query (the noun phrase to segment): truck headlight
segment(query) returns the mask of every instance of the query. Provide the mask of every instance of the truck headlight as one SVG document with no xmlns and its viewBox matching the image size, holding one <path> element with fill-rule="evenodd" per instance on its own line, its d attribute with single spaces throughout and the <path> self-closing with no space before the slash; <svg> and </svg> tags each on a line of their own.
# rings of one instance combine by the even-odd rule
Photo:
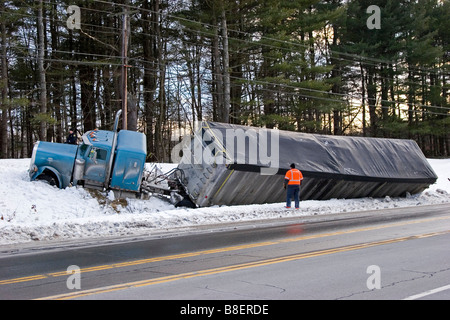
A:
<svg viewBox="0 0 450 320">
<path fill-rule="evenodd" d="M 36 155 L 39 143 L 39 141 L 37 141 L 34 145 L 30 162 L 30 169 L 29 167 L 30 172 L 34 171 L 35 173 L 37 170 L 37 166 L 35 164 Z"/>
</svg>

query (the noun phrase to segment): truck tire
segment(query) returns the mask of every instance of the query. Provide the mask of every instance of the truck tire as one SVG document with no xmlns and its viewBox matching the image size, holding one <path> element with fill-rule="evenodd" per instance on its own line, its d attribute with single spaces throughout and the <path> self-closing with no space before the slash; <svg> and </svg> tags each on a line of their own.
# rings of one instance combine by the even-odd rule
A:
<svg viewBox="0 0 450 320">
<path fill-rule="evenodd" d="M 53 176 L 46 173 L 42 173 L 44 174 L 39 175 L 36 180 L 44 181 L 45 182 L 52 186 L 58 186 L 56 179 Z"/>
</svg>

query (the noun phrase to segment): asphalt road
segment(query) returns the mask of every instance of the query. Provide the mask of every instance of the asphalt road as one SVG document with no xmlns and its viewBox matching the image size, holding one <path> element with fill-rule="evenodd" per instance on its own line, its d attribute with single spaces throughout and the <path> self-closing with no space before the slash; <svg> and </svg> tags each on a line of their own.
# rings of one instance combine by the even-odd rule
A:
<svg viewBox="0 0 450 320">
<path fill-rule="evenodd" d="M 0 299 L 107 299 L 220 300 L 281 300 L 320 299 L 333 300 L 362 299 L 450 299 L 450 204 L 442 205 L 372 211 L 324 216 L 303 217 L 194 229 L 174 234 L 160 234 L 152 237 L 132 239 L 112 239 L 86 243 L 64 243 L 4 248 L 0 249 Z M 72 274 L 66 270 L 73 265 L 76 272 Z M 225 313 L 225 307 L 215 311 Z M 198 312 L 207 310 L 191 309 Z M 233 312 L 231 305 L 227 311 Z"/>
</svg>

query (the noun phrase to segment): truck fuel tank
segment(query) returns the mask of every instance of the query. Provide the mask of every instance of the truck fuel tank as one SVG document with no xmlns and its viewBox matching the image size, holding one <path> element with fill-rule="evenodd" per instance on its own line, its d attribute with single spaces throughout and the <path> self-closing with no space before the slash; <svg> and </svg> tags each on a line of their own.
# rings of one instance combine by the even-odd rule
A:
<svg viewBox="0 0 450 320">
<path fill-rule="evenodd" d="M 74 183 L 76 186 L 77 181 L 82 180 L 83 180 L 84 173 L 85 167 L 85 160 L 81 158 L 77 158 L 75 161 L 73 176 Z"/>
</svg>

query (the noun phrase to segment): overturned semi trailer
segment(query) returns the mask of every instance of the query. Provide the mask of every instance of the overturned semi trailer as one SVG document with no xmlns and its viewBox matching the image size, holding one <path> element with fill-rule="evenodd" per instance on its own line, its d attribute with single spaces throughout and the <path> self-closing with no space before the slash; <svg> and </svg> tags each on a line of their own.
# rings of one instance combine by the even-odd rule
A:
<svg viewBox="0 0 450 320">
<path fill-rule="evenodd" d="M 204 121 L 193 136 L 179 144 L 175 151 L 179 161 L 177 174 L 191 200 L 198 206 L 257 204 L 282 202 L 286 199 L 283 187 L 284 176 L 291 163 L 295 163 L 297 168 L 302 171 L 304 178 L 301 188 L 301 200 L 321 200 L 337 198 L 383 197 L 387 196 L 396 197 L 419 193 L 435 182 L 437 177 L 417 144 L 411 140 L 388 139 L 322 135 L 266 129 Z"/>
</svg>

